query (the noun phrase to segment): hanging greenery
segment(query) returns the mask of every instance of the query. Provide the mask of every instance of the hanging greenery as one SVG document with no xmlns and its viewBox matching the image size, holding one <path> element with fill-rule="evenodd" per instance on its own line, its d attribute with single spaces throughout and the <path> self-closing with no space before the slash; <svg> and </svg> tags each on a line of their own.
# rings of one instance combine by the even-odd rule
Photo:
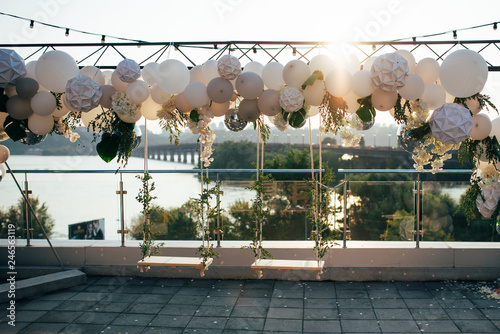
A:
<svg viewBox="0 0 500 334">
<path fill-rule="evenodd" d="M 157 112 L 160 122 L 160 127 L 166 130 L 169 134 L 169 139 L 170 143 L 175 143 L 173 144 L 178 145 L 180 141 L 180 136 L 182 129 L 186 127 L 187 121 L 187 115 L 184 113 L 176 109 L 175 103 L 176 97 L 172 96 L 168 101 L 163 104 L 161 109 Z"/>
<path fill-rule="evenodd" d="M 323 128 L 325 132 L 336 134 L 344 124 L 344 120 L 346 115 L 347 104 L 342 98 L 336 97 L 327 92 L 326 93 L 322 103 L 320 107 L 320 113 L 322 120 Z"/>
</svg>

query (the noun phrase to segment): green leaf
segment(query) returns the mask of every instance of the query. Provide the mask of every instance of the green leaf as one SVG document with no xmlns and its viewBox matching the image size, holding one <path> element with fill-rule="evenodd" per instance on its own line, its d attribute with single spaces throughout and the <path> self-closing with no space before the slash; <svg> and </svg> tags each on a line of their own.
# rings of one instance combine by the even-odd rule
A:
<svg viewBox="0 0 500 334">
<path fill-rule="evenodd" d="M 324 78 L 322 71 L 316 70 L 309 76 L 302 86 L 303 91 L 308 85 L 312 85 L 314 84 L 316 80 L 323 80 Z"/>
<path fill-rule="evenodd" d="M 193 109 L 190 113 L 190 115 L 189 116 L 192 121 L 197 123 L 198 121 L 199 123 L 199 114 L 197 110 L 195 109 Z"/>
<path fill-rule="evenodd" d="M 18 141 L 24 138 L 26 138 L 26 132 L 25 130 L 27 126 L 24 121 L 15 120 L 15 119 L 9 116 L 7 116 L 5 121 L 3 125 L 4 126 L 4 130 L 10 138 L 14 141 Z"/>
<path fill-rule="evenodd" d="M 370 105 L 366 104 L 364 105 L 362 105 L 356 112 L 356 113 L 360 119 L 364 122 L 370 122 L 374 116 L 375 111 L 374 110 L 372 111 L 373 108 Z"/>
<path fill-rule="evenodd" d="M 108 133 L 103 133 L 101 140 L 96 146 L 96 150 L 99 155 L 101 159 L 108 163 L 113 160 L 116 156 L 118 151 L 119 143 L 119 136 L 114 134 L 112 135 Z"/>
<path fill-rule="evenodd" d="M 306 118 L 306 113 L 304 109 L 303 108 L 295 112 L 291 113 L 288 121 L 291 127 L 292 126 L 293 128 L 297 128 L 297 129 L 302 127 L 305 125 L 306 121 L 305 116 Z"/>
</svg>

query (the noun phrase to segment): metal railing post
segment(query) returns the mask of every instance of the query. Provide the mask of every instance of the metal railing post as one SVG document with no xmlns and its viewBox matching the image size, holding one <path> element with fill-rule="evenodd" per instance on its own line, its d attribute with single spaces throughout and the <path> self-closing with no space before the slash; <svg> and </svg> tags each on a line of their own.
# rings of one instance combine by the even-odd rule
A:
<svg viewBox="0 0 500 334">
<path fill-rule="evenodd" d="M 347 173 L 345 173 L 344 176 L 344 192 L 343 219 L 344 219 L 343 226 L 343 248 L 347 248 L 347 242 L 346 244 L 347 238 L 347 202 L 348 190 Z"/>
<path fill-rule="evenodd" d="M 220 223 L 220 187 L 219 174 L 217 171 L 216 175 L 217 193 L 217 246 L 218 248 L 221 247 L 221 241 L 220 234 L 221 236 Z"/>
<path fill-rule="evenodd" d="M 120 188 L 121 189 L 115 192 L 120 195 L 120 228 L 117 232 L 121 234 L 121 247 L 125 247 L 125 234 L 128 233 L 128 230 L 125 230 L 124 206 L 124 194 L 127 194 L 127 191 L 124 190 L 122 177 L 122 173 L 120 173 L 120 184 L 119 182 Z"/>
<path fill-rule="evenodd" d="M 420 234 L 421 236 L 420 229 L 420 208 L 421 202 L 420 204 L 421 198 L 421 190 L 420 173 L 418 173 L 417 176 L 417 188 L 416 192 L 417 200 L 416 211 L 417 209 L 416 218 L 416 248 L 420 248 Z"/>
<path fill-rule="evenodd" d="M 27 173 L 25 173 L 25 180 L 24 184 L 25 188 L 23 192 L 25 195 L 25 218 L 26 228 L 25 228 L 27 247 L 31 246 L 31 240 L 32 236 L 31 234 L 33 230 L 30 223 L 31 213 L 29 209 L 29 195 L 33 193 L 32 192 L 29 188 Z"/>
</svg>

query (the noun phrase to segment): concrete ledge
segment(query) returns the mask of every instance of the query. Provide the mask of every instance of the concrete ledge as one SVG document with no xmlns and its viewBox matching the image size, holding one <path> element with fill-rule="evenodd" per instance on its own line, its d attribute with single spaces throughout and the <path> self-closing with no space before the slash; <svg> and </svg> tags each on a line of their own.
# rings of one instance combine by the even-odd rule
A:
<svg viewBox="0 0 500 334">
<path fill-rule="evenodd" d="M 56 273 L 35 277 L 18 281 L 12 281 L 15 286 L 15 294 L 14 299 L 18 300 L 25 298 L 41 295 L 49 292 L 67 288 L 86 283 L 86 274 L 79 270 L 68 270 Z M 8 294 L 11 287 L 11 283 L 6 283 L 1 285 L 0 286 L 0 303 L 7 302 L 13 298 Z"/>
</svg>

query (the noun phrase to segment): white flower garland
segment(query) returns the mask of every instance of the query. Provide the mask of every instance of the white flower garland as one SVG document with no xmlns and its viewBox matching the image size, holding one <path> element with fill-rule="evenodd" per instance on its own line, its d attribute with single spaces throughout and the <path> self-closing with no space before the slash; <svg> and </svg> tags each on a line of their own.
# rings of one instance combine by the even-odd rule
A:
<svg viewBox="0 0 500 334">
<path fill-rule="evenodd" d="M 118 114 L 122 116 L 130 119 L 134 119 L 139 112 L 140 105 L 135 104 L 128 99 L 125 93 L 120 92 L 116 92 L 112 97 L 112 110 Z"/>
<path fill-rule="evenodd" d="M 204 108 L 198 109 L 199 119 L 197 123 L 188 118 L 187 124 L 192 134 L 200 134 L 199 140 L 202 145 L 202 152 L 200 152 L 200 161 L 203 162 L 204 167 L 208 167 L 213 160 L 212 156 L 213 152 L 212 146 L 215 140 L 216 136 L 212 131 L 209 126 L 213 117 L 212 112 L 208 108 L 202 107 Z"/>
<path fill-rule="evenodd" d="M 64 134 L 65 138 L 69 139 L 71 143 L 72 142 L 75 142 L 81 136 L 77 133 L 72 131 L 70 127 L 65 123 L 63 121 L 63 117 L 55 119 L 55 127 L 58 132 L 62 134 Z"/>
</svg>

